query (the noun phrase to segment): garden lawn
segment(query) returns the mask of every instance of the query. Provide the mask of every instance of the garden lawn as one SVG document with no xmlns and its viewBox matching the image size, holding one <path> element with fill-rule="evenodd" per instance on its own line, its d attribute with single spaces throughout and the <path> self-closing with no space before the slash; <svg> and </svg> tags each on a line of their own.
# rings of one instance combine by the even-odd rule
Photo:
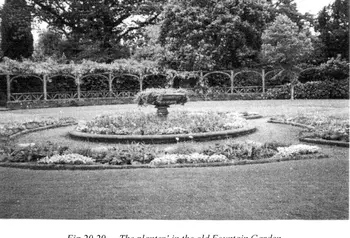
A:
<svg viewBox="0 0 350 238">
<path fill-rule="evenodd" d="M 240 219 L 257 219 L 261 220 L 280 219 L 348 219 L 349 197 L 349 152 L 348 148 L 340 148 L 328 146 L 320 146 L 323 153 L 329 154 L 330 158 L 314 160 L 294 161 L 276 163 L 210 168 L 147 169 L 95 171 L 35 171 L 0 167 L 0 218 L 85 219 Z M 190 102 L 183 107 L 179 106 L 171 107 L 170 112 L 175 108 L 189 110 L 245 111 L 259 113 L 266 117 L 278 115 L 294 115 L 300 113 L 312 113 L 341 118 L 348 118 L 348 100 L 306 100 L 282 101 L 236 101 L 214 102 Z M 74 117 L 79 120 L 88 120 L 99 114 L 136 109 L 136 105 L 115 105 L 90 107 L 41 109 L 0 112 L 0 121 L 34 117 Z M 267 118 L 249 121 L 258 127 L 258 131 L 253 134 L 240 137 L 236 140 L 251 140 L 263 142 L 274 141 L 290 144 L 297 144 L 300 128 L 284 125 L 266 123 Z M 85 146 L 98 146 L 98 144 L 71 140 L 65 134 L 75 127 L 68 127 L 33 133 L 19 138 L 16 142 L 43 142 L 49 140 L 78 147 Z M 155 111 L 151 106 L 140 110 Z"/>
<path fill-rule="evenodd" d="M 1 218 L 72 219 L 217 219 L 240 220 L 303 219 L 348 219 L 348 160 L 344 159 L 348 150 L 338 148 L 333 150 L 332 158 L 328 159 L 282 162 L 278 163 L 223 167 L 201 168 L 155 169 L 76 171 L 39 171 L 5 168 L 0 168 L 0 210 Z"/>
</svg>

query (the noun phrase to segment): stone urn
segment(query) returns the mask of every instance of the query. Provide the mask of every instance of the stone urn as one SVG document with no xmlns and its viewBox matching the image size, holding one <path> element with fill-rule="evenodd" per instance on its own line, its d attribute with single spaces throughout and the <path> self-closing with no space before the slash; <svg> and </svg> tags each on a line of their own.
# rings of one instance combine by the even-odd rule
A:
<svg viewBox="0 0 350 238">
<path fill-rule="evenodd" d="M 170 94 L 166 94 L 159 96 L 157 100 L 154 104 L 157 109 L 157 115 L 161 117 L 165 117 L 169 114 L 168 109 L 169 106 L 173 104 L 183 104 L 187 101 L 187 97 L 186 94 L 182 93 L 168 93 Z"/>
</svg>

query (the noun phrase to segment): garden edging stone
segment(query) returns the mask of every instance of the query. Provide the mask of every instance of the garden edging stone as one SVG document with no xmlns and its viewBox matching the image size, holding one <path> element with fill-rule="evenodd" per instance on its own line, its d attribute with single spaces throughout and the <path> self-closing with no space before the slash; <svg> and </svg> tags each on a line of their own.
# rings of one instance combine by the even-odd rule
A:
<svg viewBox="0 0 350 238">
<path fill-rule="evenodd" d="M 202 133 L 180 134 L 162 135 L 118 135 L 94 134 L 75 131 L 68 132 L 72 138 L 92 141 L 109 142 L 128 143 L 132 142 L 155 143 L 159 144 L 162 143 L 171 143 L 187 141 L 204 141 L 218 139 L 222 139 L 239 136 L 255 132 L 258 129 L 255 127 L 248 127 L 239 129 L 232 130 L 222 131 Z"/>
<path fill-rule="evenodd" d="M 314 129 L 314 127 L 312 126 L 310 126 L 298 123 L 288 122 L 281 121 L 270 119 L 266 122 L 270 123 L 281 124 L 290 125 L 302 128 L 310 129 Z"/>
<path fill-rule="evenodd" d="M 299 138 L 299 141 L 308 143 L 312 143 L 319 144 L 335 146 L 344 147 L 349 147 L 349 142 L 340 141 L 330 140 L 320 139 L 310 138 L 304 137 L 306 138 Z"/>
<path fill-rule="evenodd" d="M 57 128 L 61 127 L 65 127 L 74 125 L 78 125 L 77 124 L 76 122 L 72 123 L 68 123 L 57 125 L 53 125 L 42 127 L 35 128 L 27 130 L 24 130 L 11 135 L 6 138 L 11 139 L 12 139 L 19 136 L 26 134 L 35 132 L 44 130 Z"/>
</svg>

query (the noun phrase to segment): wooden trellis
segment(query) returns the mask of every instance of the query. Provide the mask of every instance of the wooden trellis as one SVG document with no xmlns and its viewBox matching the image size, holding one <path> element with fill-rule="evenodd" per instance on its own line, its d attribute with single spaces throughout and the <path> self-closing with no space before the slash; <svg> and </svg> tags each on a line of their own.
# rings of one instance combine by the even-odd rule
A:
<svg viewBox="0 0 350 238">
<path fill-rule="evenodd" d="M 119 74 L 105 73 L 103 74 L 87 74 L 82 76 L 68 75 L 63 74 L 61 75 L 14 75 L 6 74 L 7 88 L 7 98 L 8 102 L 34 101 L 67 100 L 92 99 L 126 98 L 133 97 L 140 91 L 144 90 L 143 83 L 146 78 L 154 75 L 150 74 L 146 75 L 128 74 Z M 216 87 L 215 90 L 220 93 L 229 94 L 266 93 L 265 79 L 267 75 L 276 72 L 275 70 L 267 73 L 263 69 L 258 71 L 254 70 L 229 70 L 205 72 L 201 71 L 189 72 L 199 77 L 200 82 L 204 82 L 210 75 L 220 74 L 225 76 L 231 85 L 228 87 Z M 11 87 L 14 79 L 22 78 L 20 77 L 31 77 L 39 79 L 42 83 L 42 92 L 31 92 L 11 93 Z M 77 88 L 68 91 L 60 92 L 47 92 L 47 85 L 54 77 L 63 77 L 73 79 Z M 81 85 L 83 80 L 89 77 L 95 77 L 108 82 L 108 90 L 90 91 L 81 91 Z M 126 76 L 134 78 L 139 84 L 138 90 L 133 90 L 113 89 L 113 81 L 122 76 Z M 253 86 L 247 86 L 235 85 L 236 77 L 244 73 L 248 73 L 255 74 L 261 78 L 261 85 Z M 175 74 L 170 81 L 173 82 L 174 78 L 179 76 L 182 74 Z"/>
</svg>

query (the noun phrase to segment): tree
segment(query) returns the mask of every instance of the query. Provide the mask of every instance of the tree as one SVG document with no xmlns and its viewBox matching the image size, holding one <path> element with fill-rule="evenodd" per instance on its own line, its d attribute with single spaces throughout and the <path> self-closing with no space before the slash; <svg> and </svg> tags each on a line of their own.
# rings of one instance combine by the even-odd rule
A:
<svg viewBox="0 0 350 238">
<path fill-rule="evenodd" d="M 263 61 L 273 65 L 281 67 L 283 69 L 280 74 L 284 73 L 287 74 L 291 82 L 291 96 L 293 100 L 294 86 L 297 82 L 298 75 L 299 70 L 296 66 L 298 63 L 312 53 L 312 43 L 305 30 L 300 31 L 296 23 L 292 22 L 286 15 L 278 15 L 275 20 L 264 32 L 262 36 L 263 45 L 262 46 L 261 54 Z"/>
<path fill-rule="evenodd" d="M 323 8 L 319 13 L 317 17 L 317 23 L 315 29 L 320 33 L 319 37 L 324 46 L 322 48 L 325 53 L 326 59 L 331 57 L 335 58 L 339 54 L 341 54 L 342 58 L 349 60 L 349 0 L 335 0 L 335 2 Z"/>
<path fill-rule="evenodd" d="M 36 47 L 38 51 L 39 55 L 46 56 L 53 56 L 58 57 L 62 55 L 61 46 L 63 39 L 62 40 L 62 35 L 56 32 L 48 30 L 46 30 L 40 34 L 38 42 L 36 46 Z"/>
<path fill-rule="evenodd" d="M 160 41 L 162 45 L 167 47 L 172 54 L 172 58 L 166 60 L 169 66 L 175 69 L 186 70 L 211 69 L 226 69 L 250 65 L 257 61 L 261 45 L 261 35 L 269 15 L 267 8 L 270 6 L 266 4 L 261 4 L 254 1 L 239 1 L 225 0 L 221 1 L 205 0 L 191 0 L 189 1 L 170 1 L 166 8 L 160 34 Z"/>
<path fill-rule="evenodd" d="M 159 24 L 155 25 L 151 25 L 139 30 L 134 36 L 135 37 L 126 43 L 132 48 L 132 55 L 131 57 L 137 60 L 150 60 L 156 62 L 160 65 L 164 64 L 165 59 L 170 56 L 168 51 L 167 51 L 166 47 L 162 46 L 159 41 L 160 29 L 160 25 Z"/>
<path fill-rule="evenodd" d="M 32 55 L 33 51 L 33 37 L 31 31 L 31 23 L 32 19 L 31 14 L 26 4 L 26 0 L 6 0 L 1 13 L 2 18 L 1 25 L 1 48 L 3 52 L 3 56 L 19 60 L 22 58 L 28 58 Z"/>
<path fill-rule="evenodd" d="M 294 0 L 274 0 L 272 4 L 271 13 L 272 17 L 272 21 L 279 15 L 285 15 L 292 21 L 298 25 L 299 29 L 303 28 L 305 23 L 307 22 L 312 25 L 313 23 L 313 16 L 308 13 L 303 14 L 298 11 L 297 9 L 297 5 Z"/>
<path fill-rule="evenodd" d="M 48 23 L 51 28 L 63 34 L 67 40 L 72 45 L 76 44 L 76 48 L 77 54 L 87 48 L 97 48 L 103 50 L 110 51 L 110 49 L 121 45 L 121 42 L 126 38 L 135 30 L 156 22 L 162 10 L 162 2 L 165 0 L 126 0 L 122 1 L 106 0 L 64 0 L 60 1 L 56 0 L 28 0 L 36 17 L 43 21 Z"/>
</svg>

